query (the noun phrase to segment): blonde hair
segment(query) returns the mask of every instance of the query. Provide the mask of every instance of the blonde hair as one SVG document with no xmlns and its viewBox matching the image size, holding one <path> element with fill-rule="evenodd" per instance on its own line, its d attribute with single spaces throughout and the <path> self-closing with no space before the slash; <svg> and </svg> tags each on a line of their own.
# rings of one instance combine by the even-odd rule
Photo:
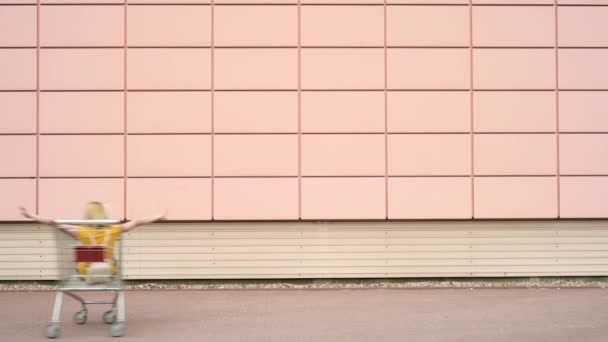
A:
<svg viewBox="0 0 608 342">
<path fill-rule="evenodd" d="M 86 208 L 85 208 L 84 219 L 89 220 L 101 220 L 108 219 L 108 217 L 105 206 L 100 202 L 93 201 L 88 203 L 87 202 Z"/>
</svg>

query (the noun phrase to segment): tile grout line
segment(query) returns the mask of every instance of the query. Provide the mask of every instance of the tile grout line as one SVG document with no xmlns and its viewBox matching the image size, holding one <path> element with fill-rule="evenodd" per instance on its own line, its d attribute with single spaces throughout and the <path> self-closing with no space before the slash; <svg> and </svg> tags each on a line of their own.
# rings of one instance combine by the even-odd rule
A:
<svg viewBox="0 0 608 342">
<path fill-rule="evenodd" d="M 35 187 L 35 212 L 40 215 L 40 143 L 40 0 L 37 0 L 36 5 L 36 168 L 35 172 L 36 176 Z"/>
<path fill-rule="evenodd" d="M 559 92 L 559 52 L 558 29 L 558 10 L 559 8 L 557 0 L 554 0 L 554 10 L 555 20 L 554 25 L 555 35 L 554 40 L 555 38 L 555 86 L 556 120 L 556 161 L 557 171 L 556 169 L 557 177 L 557 219 L 559 219 L 561 215 L 561 190 L 560 167 L 560 121 Z"/>
<path fill-rule="evenodd" d="M 474 113 L 474 66 L 473 33 L 473 7 L 472 0 L 469 0 L 469 52 L 470 56 L 469 67 L 469 78 L 470 76 L 469 84 L 470 88 L 469 93 L 470 117 L 470 155 L 471 163 L 470 161 L 471 173 L 470 177 L 471 185 L 471 219 L 475 219 L 475 169 L 474 154 L 475 148 Z"/>
<path fill-rule="evenodd" d="M 297 91 L 298 101 L 298 171 L 298 220 L 302 220 L 302 144 L 301 121 L 302 112 L 301 107 L 301 77 L 302 73 L 301 68 L 301 6 L 301 0 L 298 0 L 297 5 L 297 23 L 298 27 L 297 32 L 297 44 L 298 66 L 298 75 L 297 73 L 298 81 L 298 87 Z"/>
<path fill-rule="evenodd" d="M 388 102 L 388 78 L 387 35 L 387 0 L 384 0 L 383 7 L 383 26 L 384 44 L 383 48 L 384 56 L 384 140 L 385 184 L 385 219 L 389 219 L 389 196 L 388 173 Z"/>
<path fill-rule="evenodd" d="M 215 122 L 215 75 L 214 71 L 215 67 L 215 41 L 214 37 L 215 33 L 214 26 L 215 28 L 215 0 L 211 0 L 210 7 L 211 12 L 210 21 L 210 47 L 211 51 L 210 62 L 210 83 L 211 106 L 211 141 L 210 145 L 211 151 L 210 159 L 211 159 L 210 195 L 211 199 L 210 208 L 210 220 L 214 221 L 215 212 L 215 208 L 214 204 L 215 200 L 215 167 L 214 163 L 215 159 L 215 130 L 214 126 Z"/>
<path fill-rule="evenodd" d="M 124 6 L 123 23 L 123 54 L 124 52 L 123 61 L 124 92 L 123 95 L 123 172 L 124 176 L 123 183 L 123 219 L 127 219 L 127 203 L 128 175 L 127 160 L 128 128 L 128 122 L 127 117 L 128 107 L 127 103 L 128 99 L 127 70 L 128 52 L 127 32 L 128 0 L 125 0 L 123 6 Z"/>
</svg>

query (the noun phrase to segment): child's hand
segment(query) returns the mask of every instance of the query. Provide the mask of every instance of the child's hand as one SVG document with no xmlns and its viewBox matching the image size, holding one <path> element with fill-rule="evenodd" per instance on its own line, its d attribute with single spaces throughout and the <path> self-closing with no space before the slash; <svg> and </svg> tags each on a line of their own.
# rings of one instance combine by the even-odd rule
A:
<svg viewBox="0 0 608 342">
<path fill-rule="evenodd" d="M 23 216 L 27 218 L 32 218 L 31 214 L 29 214 L 26 208 L 22 206 L 19 206 L 20 211 Z"/>
</svg>

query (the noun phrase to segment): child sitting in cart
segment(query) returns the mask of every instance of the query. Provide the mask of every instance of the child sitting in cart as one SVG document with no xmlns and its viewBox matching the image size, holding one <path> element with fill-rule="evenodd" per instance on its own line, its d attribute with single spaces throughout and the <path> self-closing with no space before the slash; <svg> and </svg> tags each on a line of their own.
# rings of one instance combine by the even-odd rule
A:
<svg viewBox="0 0 608 342">
<path fill-rule="evenodd" d="M 23 207 L 19 207 L 23 216 L 41 223 L 49 225 L 61 230 L 77 240 L 84 246 L 105 246 L 105 258 L 110 266 L 112 275 L 117 274 L 116 264 L 113 253 L 115 244 L 121 233 L 127 232 L 141 225 L 164 219 L 164 215 L 160 215 L 146 219 L 135 219 L 122 224 L 115 224 L 107 226 L 102 225 L 94 226 L 78 226 L 58 223 L 54 220 L 31 214 Z M 100 202 L 89 202 L 86 206 L 84 217 L 85 220 L 107 220 L 108 216 L 104 205 Z M 86 280 L 90 282 L 96 281 L 94 277 L 90 275 L 97 272 L 91 266 L 100 266 L 87 262 L 78 262 L 76 267 L 81 277 L 89 275 Z"/>
</svg>

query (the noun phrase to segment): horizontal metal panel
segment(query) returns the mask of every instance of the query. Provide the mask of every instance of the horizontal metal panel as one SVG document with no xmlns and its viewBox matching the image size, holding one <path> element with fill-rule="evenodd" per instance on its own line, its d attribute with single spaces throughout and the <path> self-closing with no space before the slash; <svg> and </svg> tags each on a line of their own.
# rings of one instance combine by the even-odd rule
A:
<svg viewBox="0 0 608 342">
<path fill-rule="evenodd" d="M 474 277 L 526 277 L 549 276 L 604 276 L 606 272 L 597 272 L 587 271 L 585 272 L 500 272 L 485 273 L 463 272 L 455 272 L 435 273 L 431 272 L 421 273 L 395 273 L 390 275 L 390 277 L 397 278 L 451 278 Z M 389 276 L 384 273 L 342 273 L 338 274 L 330 273 L 308 273 L 306 274 L 273 275 L 256 276 L 236 274 L 210 274 L 202 276 L 200 275 L 193 275 L 179 276 L 179 279 L 235 279 L 268 279 L 275 278 L 279 279 L 326 278 L 384 278 Z M 176 275 L 157 275 L 153 276 L 139 275 L 129 275 L 125 279 L 134 280 L 176 279 Z"/>
<path fill-rule="evenodd" d="M 438 277 L 442 278 L 451 277 L 526 277 L 549 276 L 605 276 L 607 272 L 587 271 L 578 272 L 574 271 L 566 272 L 544 272 L 540 271 L 532 272 L 486 272 L 482 273 L 470 272 L 444 272 L 440 273 L 436 272 L 414 273 L 393 273 L 389 277 L 421 278 L 431 278 Z M 202 276 L 199 274 L 179 275 L 179 279 L 266 279 L 274 278 L 289 279 L 314 278 L 377 278 L 388 277 L 386 273 L 307 273 L 305 274 L 274 274 L 265 274 L 261 276 L 237 274 L 206 274 Z M 176 275 L 137 275 L 127 274 L 124 279 L 133 280 L 149 280 L 176 279 Z M 19 280 L 52 280 L 56 278 L 56 274 L 30 274 L 18 276 Z M 13 275 L 4 275 L 0 274 L 0 280 L 13 280 L 18 279 Z"/>
<path fill-rule="evenodd" d="M 37 247 L 33 245 L 29 247 L 0 248 L 0 260 L 4 258 L 4 256 L 11 255 L 29 255 L 33 254 L 48 255 L 55 255 L 57 250 L 56 247 Z"/>
<path fill-rule="evenodd" d="M 541 236 L 601 236 L 608 237 L 608 231 L 600 229 L 571 229 L 567 230 L 549 229 L 542 229 L 510 230 L 504 229 L 498 230 L 494 229 L 468 230 L 448 230 L 428 229 L 400 231 L 382 230 L 349 230 L 327 231 L 245 231 L 224 231 L 220 230 L 210 231 L 200 229 L 198 230 L 188 230 L 172 232 L 171 237 L 175 239 L 197 239 L 240 238 L 373 238 L 396 237 L 426 237 L 430 238 L 443 237 L 518 237 Z M 155 230 L 153 231 L 143 231 L 125 234 L 128 240 L 144 240 L 167 239 L 167 232 Z"/>
<path fill-rule="evenodd" d="M 131 247 L 125 248 L 125 254 L 132 254 L 145 255 L 156 254 L 161 255 L 191 253 L 286 253 L 305 252 L 311 253 L 332 252 L 348 253 L 363 252 L 451 252 L 474 251 L 495 251 L 499 252 L 508 251 L 514 252 L 531 251 L 545 251 L 560 250 L 569 251 L 608 250 L 608 244 L 603 244 L 545 244 L 481 245 L 371 245 L 345 246 L 300 246 L 296 245 L 290 246 L 214 246 L 192 247 Z"/>
<path fill-rule="evenodd" d="M 12 277 L 15 277 L 11 279 L 22 279 L 19 277 L 37 277 L 48 276 L 56 279 L 58 273 L 56 269 L 44 269 L 0 269 L 0 277 L 5 277 L 9 279 Z"/>
<path fill-rule="evenodd" d="M 176 232 L 187 231 L 224 231 L 263 232 L 296 231 L 300 232 L 313 231 L 344 231 L 367 230 L 416 231 L 421 230 L 426 231 L 434 229 L 444 231 L 477 230 L 498 230 L 503 229 L 520 231 L 524 230 L 563 229 L 605 229 L 608 221 L 604 220 L 566 220 L 508 221 L 492 220 L 474 221 L 464 220 L 462 221 L 393 221 L 371 222 L 361 221 L 343 222 L 339 221 L 271 222 L 233 222 L 152 224 L 143 229 L 130 232 L 130 234 L 141 234 L 145 232 L 164 231 L 171 230 Z"/>
<path fill-rule="evenodd" d="M 22 232 L 0 232 L 2 234 L 3 240 L 30 240 L 28 241 L 35 240 L 55 240 L 55 235 L 53 232 L 43 231 L 24 231 Z"/>
<path fill-rule="evenodd" d="M 297 245 L 287 246 L 261 246 L 249 245 L 247 246 L 218 246 L 188 247 L 131 247 L 125 248 L 126 253 L 131 254 L 168 254 L 191 253 L 219 253 L 244 252 L 248 253 L 255 252 L 273 252 L 282 253 L 305 252 L 317 253 L 322 252 L 356 252 L 379 251 L 442 251 L 446 250 L 451 251 L 465 251 L 471 248 L 467 245 L 407 245 L 396 246 L 384 245 L 370 245 L 348 246 L 301 246 Z"/>
<path fill-rule="evenodd" d="M 295 222 L 155 224 L 125 234 L 123 243 L 124 275 L 127 279 L 222 279 L 389 277 L 492 277 L 525 276 L 608 275 L 608 221 L 445 221 L 441 222 Z M 55 234 L 52 228 L 35 225 L 0 225 L 0 280 L 55 279 L 58 275 L 56 237 L 68 240 L 64 234 Z M 71 254 L 70 248 L 60 250 L 67 255 Z"/>
<path fill-rule="evenodd" d="M 0 239 L 0 249 L 9 248 L 33 247 L 43 247 L 41 248 L 50 247 L 56 247 L 55 240 L 49 239 L 44 240 L 36 239 L 29 240 L 25 239 L 20 239 L 10 240 Z"/>
<path fill-rule="evenodd" d="M 38 262 L 45 263 L 56 262 L 57 258 L 56 253 L 48 254 L 6 254 L 0 255 L 0 268 L 3 268 L 3 265 L 20 265 L 29 262 Z"/>
<path fill-rule="evenodd" d="M 177 263 L 173 261 L 154 261 L 128 262 L 124 264 L 125 269 L 137 269 L 142 272 L 155 271 L 159 269 L 171 269 L 175 267 L 186 268 L 197 270 L 203 268 L 265 268 L 288 267 L 292 268 L 307 267 L 352 267 L 356 268 L 377 267 L 450 267 L 459 266 L 468 267 L 473 266 L 477 267 L 490 266 L 527 266 L 531 267 L 538 266 L 550 266 L 563 265 L 578 266 L 605 265 L 608 270 L 608 259 L 554 259 L 548 258 L 524 259 L 514 258 L 512 259 L 403 259 L 381 260 L 352 259 L 346 260 L 251 260 L 219 260 L 197 261 L 181 261 Z M 44 263 L 23 263 L 29 266 L 37 266 L 44 267 Z"/>
<path fill-rule="evenodd" d="M 398 260 L 405 259 L 419 261 L 426 259 L 440 260 L 455 259 L 462 259 L 466 260 L 477 259 L 570 259 L 578 260 L 583 259 L 597 259 L 606 262 L 608 257 L 608 250 L 592 251 L 568 251 L 553 250 L 549 251 L 516 251 L 494 252 L 476 252 L 472 251 L 462 252 L 385 252 L 323 252 L 301 253 L 296 252 L 288 253 L 194 253 L 172 254 L 141 254 L 135 253 L 123 254 L 123 261 L 128 262 L 180 262 L 187 261 L 194 262 L 240 260 Z M 39 257 L 42 261 L 42 256 L 32 256 L 31 261 Z M 49 256 L 45 256 L 44 260 L 54 260 Z M 15 260 L 25 256 L 14 256 Z"/>
<path fill-rule="evenodd" d="M 296 239 L 318 240 L 322 239 L 330 241 L 336 239 L 400 239 L 433 239 L 442 238 L 447 239 L 512 238 L 567 237 L 608 237 L 608 232 L 601 230 L 562 231 L 553 230 L 549 231 L 537 231 L 515 232 L 511 234 L 507 231 L 494 232 L 482 231 L 444 232 L 418 232 L 398 233 L 385 231 L 375 232 L 361 232 L 357 231 L 349 232 L 341 232 L 329 234 L 321 233 L 314 234 L 310 233 L 267 233 L 235 232 L 231 234 L 219 234 L 212 232 L 172 232 L 168 237 L 166 233 L 131 235 L 125 234 L 125 240 L 134 243 L 138 241 L 164 241 L 169 237 L 172 241 L 189 240 L 205 240 L 214 241 L 219 240 L 273 239 L 271 240 L 282 239 L 286 241 Z M 4 241 L 35 240 L 55 240 L 55 235 L 49 232 L 1 232 Z"/>
<path fill-rule="evenodd" d="M 223 274 L 240 274 L 244 276 L 249 276 L 253 275 L 258 276 L 268 275 L 321 274 L 325 273 L 329 274 L 352 273 L 374 273 L 390 275 L 393 273 L 427 273 L 431 271 L 438 273 L 444 272 L 449 273 L 457 273 L 516 272 L 573 272 L 573 267 L 569 265 L 553 265 L 531 266 L 527 265 L 491 266 L 460 266 L 438 265 L 436 266 L 411 266 L 407 267 L 403 266 L 386 267 L 372 266 L 367 267 L 357 266 L 349 267 L 345 266 L 327 267 L 263 267 L 258 268 L 248 267 L 217 267 L 179 268 L 175 267 L 167 268 L 142 269 L 136 268 L 125 268 L 125 273 L 129 275 L 144 275 L 148 276 L 165 275 L 172 275 L 178 277 L 188 275 Z M 608 265 L 584 265 L 575 269 L 577 272 L 608 272 Z"/>
<path fill-rule="evenodd" d="M 312 239 L 308 238 L 294 239 L 281 239 L 243 238 L 239 239 L 217 238 L 194 240 L 157 239 L 153 240 L 124 240 L 124 247 L 156 247 L 173 246 L 177 247 L 232 246 L 264 245 L 269 246 L 285 246 L 296 245 L 309 246 L 378 245 L 478 245 L 497 244 L 501 245 L 528 244 L 550 244 L 573 243 L 581 244 L 590 243 L 608 243 L 608 237 L 562 237 L 558 236 L 544 237 L 531 236 L 524 238 L 500 237 L 496 238 L 480 237 L 446 238 L 326 238 Z M 13 240 L 0 243 L 0 248 L 6 244 L 18 246 L 23 246 L 23 241 Z M 46 245 L 50 241 L 39 240 L 39 244 Z"/>
<path fill-rule="evenodd" d="M 56 269 L 58 266 L 56 262 L 36 261 L 22 261 L 20 262 L 0 262 L 0 270 L 9 270 L 13 269 L 24 270 L 39 270 Z"/>
</svg>

